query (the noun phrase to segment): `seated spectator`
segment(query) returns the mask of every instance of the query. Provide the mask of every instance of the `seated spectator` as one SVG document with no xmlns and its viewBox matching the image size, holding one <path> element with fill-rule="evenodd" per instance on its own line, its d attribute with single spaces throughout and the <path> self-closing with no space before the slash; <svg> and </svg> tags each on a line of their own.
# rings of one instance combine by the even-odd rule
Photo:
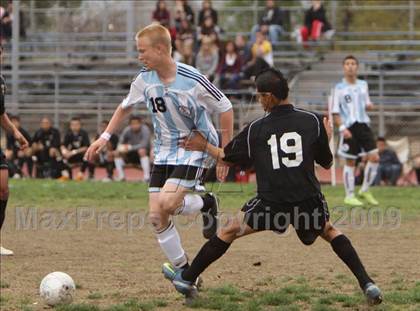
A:
<svg viewBox="0 0 420 311">
<path fill-rule="evenodd" d="M 251 49 L 250 45 L 246 42 L 246 40 L 244 36 L 240 34 L 237 34 L 235 38 L 235 44 L 237 52 L 240 57 L 241 61 L 242 64 L 246 64 L 252 57 L 251 53 Z"/>
<path fill-rule="evenodd" d="M 167 8 L 166 6 L 166 2 L 163 0 L 159 0 L 156 4 L 156 8 L 153 12 L 152 17 L 153 21 L 157 22 L 166 27 L 167 28 L 169 28 L 170 24 L 170 13 Z"/>
<path fill-rule="evenodd" d="M 77 164 L 81 164 L 81 169 L 76 176 L 76 180 L 80 181 L 84 179 L 84 173 L 88 167 L 89 173 L 88 179 L 94 179 L 94 165 L 86 160 L 84 159 L 84 155 L 90 144 L 90 141 L 87 132 L 81 128 L 81 122 L 80 118 L 75 117 L 71 119 L 69 129 L 64 138 L 63 142 L 61 146 L 61 152 L 65 166 L 64 170 L 62 171 L 62 175 L 63 179 L 72 178 L 72 170 L 71 165 Z"/>
<path fill-rule="evenodd" d="M 203 26 L 198 27 L 197 32 L 197 41 L 198 47 L 200 47 L 202 42 L 202 38 L 206 37 L 210 38 L 212 43 L 213 43 L 217 46 L 219 46 L 219 41 L 221 30 L 218 26 L 214 24 L 212 17 L 208 16 L 209 17 L 206 17 L 204 21 Z"/>
<path fill-rule="evenodd" d="M 23 176 L 23 172 L 22 169 L 24 164 L 26 163 L 29 177 L 32 177 L 33 165 L 32 157 L 31 140 L 30 134 L 20 125 L 20 118 L 17 116 L 10 116 L 10 120 L 26 139 L 29 143 L 29 147 L 21 151 L 19 142 L 15 138 L 13 134 L 7 133 L 6 138 L 6 149 L 5 154 L 9 169 L 9 176 L 15 178 L 19 178 Z"/>
<path fill-rule="evenodd" d="M 267 27 L 268 34 L 268 38 L 271 43 L 277 43 L 279 40 L 279 38 L 283 31 L 283 23 L 284 15 L 280 8 L 276 7 L 276 4 L 274 0 L 266 0 L 266 7 L 264 12 L 258 24 L 253 26 L 251 32 L 251 42 L 255 42 L 256 38 L 256 33 L 261 30 L 262 25 Z"/>
<path fill-rule="evenodd" d="M 114 162 L 118 175 L 117 180 L 121 181 L 125 179 L 124 167 L 125 163 L 140 164 L 143 170 L 143 178 L 144 182 L 148 182 L 150 178 L 150 160 L 149 155 L 151 143 L 151 132 L 148 126 L 144 124 L 139 116 L 131 116 L 128 127 L 126 127 L 120 137 L 120 141 L 116 153 Z"/>
<path fill-rule="evenodd" d="M 236 89 L 239 87 L 240 73 L 242 68 L 242 64 L 241 59 L 238 53 L 234 41 L 228 41 L 225 46 L 225 49 L 220 63 L 217 72 L 219 76 L 219 82 L 220 88 L 225 89 Z"/>
<path fill-rule="evenodd" d="M 401 174 L 402 169 L 402 165 L 399 160 L 395 152 L 392 150 L 386 147 L 386 140 L 382 137 L 377 138 L 377 146 L 379 153 L 380 159 L 376 178 L 374 184 L 379 186 L 383 182 L 384 184 L 389 185 L 395 186 Z"/>
<path fill-rule="evenodd" d="M 252 57 L 250 61 L 246 64 L 243 70 L 243 75 L 246 79 L 250 79 L 255 76 L 260 72 L 267 68 L 272 67 L 274 63 L 271 43 L 269 42 L 261 32 L 257 32 L 256 41 L 253 45 L 251 49 L 251 53 Z"/>
<path fill-rule="evenodd" d="M 297 41 L 299 43 L 305 42 L 309 40 L 316 41 L 320 39 L 321 35 L 324 35 L 325 38 L 329 40 L 333 36 L 335 32 L 332 28 L 326 17 L 326 13 L 324 8 L 320 0 L 312 0 L 312 5 L 310 9 L 305 13 L 305 17 L 304 26 L 302 26 L 296 35 Z"/>
<path fill-rule="evenodd" d="M 118 136 L 112 133 L 110 139 L 107 143 L 106 147 L 101 150 L 100 153 L 96 155 L 95 163 L 99 163 L 99 166 L 105 167 L 107 176 L 101 181 L 108 182 L 113 180 L 114 160 L 114 155 L 118 145 Z M 109 121 L 105 120 L 101 122 L 100 128 L 95 138 L 95 140 L 99 138 L 101 134 L 105 131 L 108 125 Z"/>
<path fill-rule="evenodd" d="M 194 64 L 193 63 L 194 33 L 191 24 L 185 19 L 183 19 L 179 30 L 177 34 L 175 42 L 176 50 L 180 53 L 181 57 L 180 61 L 190 65 Z"/>
<path fill-rule="evenodd" d="M 211 81 L 214 80 L 219 61 L 219 51 L 217 46 L 216 46 L 211 38 L 206 36 L 207 37 L 203 37 L 201 46 L 199 51 L 196 57 L 196 68 Z"/>
<path fill-rule="evenodd" d="M 40 129 L 36 131 L 32 140 L 32 148 L 34 156 L 33 158 L 36 163 L 36 178 L 57 178 L 61 176 L 61 171 L 59 161 L 61 161 L 60 146 L 60 133 L 58 129 L 52 127 L 50 119 L 44 116 L 41 121 Z"/>
<path fill-rule="evenodd" d="M 218 24 L 218 15 L 217 11 L 213 8 L 212 9 L 212 4 L 210 0 L 204 0 L 202 3 L 202 8 L 199 13 L 198 24 L 198 26 L 203 26 L 204 24 L 204 22 L 207 17 L 211 17 L 215 26 L 216 25 Z"/>
<path fill-rule="evenodd" d="M 175 7 L 177 18 L 179 18 L 179 24 L 184 19 L 186 19 L 193 26 L 195 22 L 194 13 L 190 5 L 189 5 L 187 0 L 176 0 L 175 3 Z M 177 20 L 175 20 L 175 23 L 177 23 Z"/>
</svg>

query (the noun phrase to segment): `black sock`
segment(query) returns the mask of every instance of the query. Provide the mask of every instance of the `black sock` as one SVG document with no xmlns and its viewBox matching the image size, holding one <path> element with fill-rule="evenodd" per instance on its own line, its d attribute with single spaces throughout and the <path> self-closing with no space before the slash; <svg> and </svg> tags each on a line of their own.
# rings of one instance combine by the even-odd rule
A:
<svg viewBox="0 0 420 311">
<path fill-rule="evenodd" d="M 94 177 L 95 165 L 93 163 L 89 162 L 88 161 L 88 166 L 89 178 L 93 179 Z"/>
<path fill-rule="evenodd" d="M 24 157 L 19 157 L 17 163 L 17 169 L 19 174 L 22 175 L 22 170 L 25 159 Z"/>
<path fill-rule="evenodd" d="M 83 161 L 81 167 L 81 172 L 84 173 L 88 167 L 88 162 L 84 160 Z"/>
<path fill-rule="evenodd" d="M 230 247 L 231 243 L 227 243 L 220 239 L 216 235 L 203 245 L 203 246 L 197 255 L 194 259 L 190 267 L 182 272 L 182 278 L 193 283 L 199 275 L 212 263 L 221 257 L 227 250 Z"/>
<path fill-rule="evenodd" d="M 7 204 L 7 200 L 0 200 L 0 230 L 1 230 L 3 223 L 5 219 L 5 213 Z"/>
<path fill-rule="evenodd" d="M 26 160 L 28 172 L 29 177 L 32 177 L 33 171 L 33 161 L 31 157 L 26 157 Z"/>
<path fill-rule="evenodd" d="M 113 177 L 114 162 L 112 161 L 107 161 L 106 164 L 106 170 L 108 178 L 112 179 Z"/>
<path fill-rule="evenodd" d="M 214 202 L 214 198 L 208 194 L 206 194 L 202 196 L 201 197 L 203 201 L 203 207 L 201 208 L 201 212 L 206 212 L 210 209 Z"/>
<path fill-rule="evenodd" d="M 338 256 L 350 269 L 357 279 L 362 290 L 368 282 L 374 282 L 368 275 L 360 259 L 357 254 L 356 250 L 353 247 L 349 239 L 343 234 L 338 236 L 331 241 L 331 245 L 334 251 Z"/>
</svg>

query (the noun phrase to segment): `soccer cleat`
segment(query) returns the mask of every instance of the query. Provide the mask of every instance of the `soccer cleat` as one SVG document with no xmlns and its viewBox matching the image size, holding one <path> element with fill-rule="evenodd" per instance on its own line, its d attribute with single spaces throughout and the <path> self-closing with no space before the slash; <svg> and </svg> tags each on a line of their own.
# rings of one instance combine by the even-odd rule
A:
<svg viewBox="0 0 420 311">
<path fill-rule="evenodd" d="M 359 196 L 367 201 L 369 204 L 374 205 L 379 205 L 379 203 L 374 197 L 370 191 L 366 191 L 362 192 L 361 189 L 358 193 L 358 197 Z"/>
<path fill-rule="evenodd" d="M 351 196 L 346 196 L 344 200 L 344 204 L 347 205 L 354 207 L 362 207 L 364 205 L 363 202 L 362 202 L 353 195 Z"/>
<path fill-rule="evenodd" d="M 164 263 L 162 267 L 162 273 L 163 273 L 165 278 L 172 282 L 173 281 L 178 270 L 183 270 L 181 269 L 174 268 L 172 264 L 167 262 L 168 263 Z M 194 284 L 198 291 L 199 290 L 202 288 L 203 280 L 200 275 L 194 283 Z"/>
<path fill-rule="evenodd" d="M 203 196 L 207 197 L 206 202 L 207 200 L 211 202 L 211 206 L 206 212 L 202 212 L 203 222 L 203 227 L 202 232 L 203 236 L 205 239 L 209 239 L 213 237 L 217 232 L 218 226 L 218 218 L 217 218 L 219 206 L 219 201 L 217 197 L 212 193 L 207 193 Z"/>
<path fill-rule="evenodd" d="M 370 282 L 366 284 L 364 288 L 364 293 L 366 297 L 369 304 L 372 305 L 377 305 L 381 303 L 383 299 L 381 291 L 378 286 L 373 283 Z"/>
<path fill-rule="evenodd" d="M 11 250 L 5 248 L 1 246 L 0 247 L 0 256 L 13 256 L 14 254 L 15 253 Z"/>
<path fill-rule="evenodd" d="M 162 268 L 162 272 L 165 278 L 171 281 L 177 291 L 182 294 L 188 299 L 194 298 L 198 295 L 198 291 L 197 287 L 194 282 L 187 281 L 182 278 L 182 273 L 183 269 L 176 269 L 169 263 L 164 263 Z"/>
</svg>

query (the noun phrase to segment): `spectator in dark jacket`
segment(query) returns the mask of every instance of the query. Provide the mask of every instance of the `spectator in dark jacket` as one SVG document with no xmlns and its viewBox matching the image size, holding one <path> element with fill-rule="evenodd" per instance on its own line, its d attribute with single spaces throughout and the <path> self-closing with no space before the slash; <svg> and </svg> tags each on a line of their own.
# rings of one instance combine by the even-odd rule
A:
<svg viewBox="0 0 420 311">
<path fill-rule="evenodd" d="M 258 25 L 254 25 L 251 31 L 251 42 L 255 42 L 256 37 L 256 33 L 261 30 L 261 25 L 268 25 L 268 38 L 271 43 L 275 43 L 279 41 L 279 37 L 283 31 L 284 14 L 280 8 L 276 7 L 275 1 L 271 0 L 266 1 L 266 8 L 260 20 Z"/>
<path fill-rule="evenodd" d="M 305 42 L 309 40 L 317 41 L 323 34 L 328 40 L 333 36 L 334 32 L 331 26 L 326 17 L 326 12 L 320 0 L 312 0 L 312 5 L 310 9 L 305 13 L 305 17 L 304 26 L 300 27 L 300 32 L 297 37 L 297 42 Z"/>
<path fill-rule="evenodd" d="M 382 137 L 377 138 L 377 145 L 379 153 L 380 160 L 377 175 L 375 181 L 375 185 L 380 185 L 382 181 L 386 184 L 389 184 L 395 186 L 399 177 L 400 177 L 402 169 L 402 165 L 399 160 L 395 152 L 392 150 L 386 147 L 386 140 Z"/>
<path fill-rule="evenodd" d="M 199 13 L 198 26 L 203 26 L 205 18 L 209 16 L 213 19 L 213 22 L 216 26 L 218 22 L 218 14 L 216 10 L 212 8 L 212 5 L 210 0 L 204 0 L 202 3 L 202 8 Z"/>
</svg>

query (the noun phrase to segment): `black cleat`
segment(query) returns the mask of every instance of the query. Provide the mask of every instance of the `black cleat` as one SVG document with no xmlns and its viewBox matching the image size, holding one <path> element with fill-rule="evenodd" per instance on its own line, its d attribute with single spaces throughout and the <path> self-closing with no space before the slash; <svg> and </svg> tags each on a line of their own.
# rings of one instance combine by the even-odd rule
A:
<svg viewBox="0 0 420 311">
<path fill-rule="evenodd" d="M 202 211 L 203 223 L 203 227 L 202 231 L 204 239 L 209 239 L 216 235 L 218 227 L 218 217 L 219 201 L 217 197 L 212 193 L 206 193 L 203 199 L 205 203 L 206 211 Z"/>
</svg>

